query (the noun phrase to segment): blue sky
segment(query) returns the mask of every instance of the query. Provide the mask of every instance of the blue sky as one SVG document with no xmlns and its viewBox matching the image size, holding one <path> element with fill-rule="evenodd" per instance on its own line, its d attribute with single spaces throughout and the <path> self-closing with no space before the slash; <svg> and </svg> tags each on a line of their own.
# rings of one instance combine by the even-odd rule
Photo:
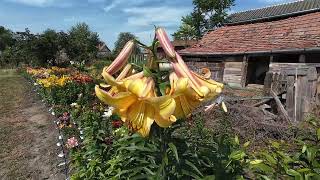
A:
<svg viewBox="0 0 320 180">
<path fill-rule="evenodd" d="M 73 25 L 79 22 L 84 22 L 90 25 L 91 29 L 99 34 L 99 37 L 104 41 L 112 48 L 119 32 L 133 32 L 142 42 L 149 42 L 153 37 L 153 33 L 154 25 L 165 27 L 170 34 L 176 30 L 180 23 L 181 16 L 186 15 L 192 11 L 192 0 L 0 0 L 0 24 L 15 31 L 22 31 L 27 27 L 33 32 L 38 33 L 43 31 L 48 28 L 67 31 Z M 233 7 L 230 12 L 234 12 L 267 6 L 275 4 L 289 2 L 294 0 L 236 0 L 236 6 Z"/>
</svg>

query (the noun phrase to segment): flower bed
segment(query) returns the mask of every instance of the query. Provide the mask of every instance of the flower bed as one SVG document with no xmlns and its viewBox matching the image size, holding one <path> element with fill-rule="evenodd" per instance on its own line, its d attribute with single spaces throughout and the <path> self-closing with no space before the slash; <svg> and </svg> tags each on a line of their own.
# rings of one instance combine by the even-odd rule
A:
<svg viewBox="0 0 320 180">
<path fill-rule="evenodd" d="M 257 152 L 249 151 L 250 142 L 243 142 L 235 134 L 223 132 L 217 134 L 206 128 L 201 116 L 191 114 L 192 110 L 205 99 L 218 96 L 223 86 L 208 79 L 210 71 L 204 71 L 204 75 L 197 75 L 184 67 L 183 60 L 171 49 L 164 31 L 157 29 L 157 38 L 167 54 L 173 59 L 174 74 L 167 75 L 153 68 L 152 63 L 145 67 L 137 67 L 133 72 L 132 65 L 124 66 L 130 54 L 131 43 L 138 43 L 143 47 L 147 47 L 139 42 L 129 42 L 114 62 L 103 70 L 102 76 L 108 81 L 105 85 L 102 80 L 93 78 L 88 74 L 73 69 L 52 67 L 47 69 L 43 68 L 36 69 L 30 68 L 26 70 L 28 78 L 33 82 L 42 98 L 52 107 L 51 111 L 56 117 L 57 128 L 61 131 L 61 141 L 58 145 L 64 148 L 61 156 L 69 156 L 70 163 L 67 163 L 72 179 L 257 179 L 320 178 L 320 154 L 319 148 L 320 132 L 318 118 L 312 120 L 313 125 L 307 140 L 303 139 L 292 145 L 280 140 L 271 141 L 269 146 Z M 150 47 L 156 48 L 157 40 Z M 113 78 L 113 74 L 118 74 L 117 78 Z M 226 105 L 222 104 L 223 109 L 226 110 Z M 104 104 L 114 105 L 114 108 Z M 221 121 L 227 121 L 226 117 Z M 100 99 L 96 98 L 95 92 Z M 116 72 L 123 69 L 121 73 Z M 222 102 L 220 97 L 218 103 Z"/>
</svg>

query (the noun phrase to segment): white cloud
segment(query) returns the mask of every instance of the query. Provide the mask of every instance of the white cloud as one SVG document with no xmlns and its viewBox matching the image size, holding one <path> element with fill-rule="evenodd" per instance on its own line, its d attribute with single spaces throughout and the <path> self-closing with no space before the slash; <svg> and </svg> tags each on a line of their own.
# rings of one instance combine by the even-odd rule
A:
<svg viewBox="0 0 320 180">
<path fill-rule="evenodd" d="M 75 2 L 72 0 L 4 0 L 8 2 L 9 2 L 22 4 L 30 6 L 39 7 L 48 7 L 50 6 L 64 8 L 71 7 L 73 6 Z"/>
<path fill-rule="evenodd" d="M 88 0 L 89 3 L 101 3 L 105 2 L 105 0 Z"/>
<path fill-rule="evenodd" d="M 49 4 L 53 3 L 54 0 L 7 0 L 5 1 L 12 2 L 28 5 L 33 6 L 38 6 L 40 7 L 45 6 Z"/>
<path fill-rule="evenodd" d="M 82 22 L 87 22 L 93 19 L 90 17 L 84 17 L 76 16 L 72 16 L 70 17 L 66 17 L 62 20 L 65 22 L 77 23 Z"/>
<path fill-rule="evenodd" d="M 121 5 L 125 5 L 126 7 L 128 6 L 132 6 L 140 4 L 151 0 L 130 0 L 132 1 L 126 0 L 113 0 L 111 3 L 103 8 L 105 12 L 108 12 L 113 9 Z M 91 1 L 102 1 L 100 0 L 88 0 Z"/>
<path fill-rule="evenodd" d="M 287 2 L 298 1 L 296 0 L 260 0 L 258 1 L 263 2 L 269 4 L 286 3 Z"/>
<path fill-rule="evenodd" d="M 184 16 L 189 13 L 191 9 L 187 8 L 180 8 L 178 9 L 174 7 L 164 6 L 160 6 L 162 7 L 139 7 L 127 8 L 123 9 L 123 12 L 130 14 L 129 18 L 128 19 L 128 24 L 132 26 L 146 26 L 155 25 L 170 26 L 174 26 L 179 24 L 182 16 Z"/>
</svg>

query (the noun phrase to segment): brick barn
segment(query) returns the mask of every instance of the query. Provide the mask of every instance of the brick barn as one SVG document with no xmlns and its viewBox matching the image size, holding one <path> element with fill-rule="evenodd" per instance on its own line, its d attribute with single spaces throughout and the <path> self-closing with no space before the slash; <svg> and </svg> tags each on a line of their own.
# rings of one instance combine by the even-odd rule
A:
<svg viewBox="0 0 320 180">
<path fill-rule="evenodd" d="M 258 9 L 235 13 L 229 16 L 229 22 L 223 27 L 207 32 L 198 43 L 189 48 L 179 51 L 192 69 L 198 69 L 204 67 L 208 67 L 213 71 L 212 75 L 214 79 L 228 83 L 241 85 L 243 88 L 249 84 L 263 84 L 267 71 L 276 71 L 280 68 L 311 67 L 315 67 L 319 77 L 320 69 L 320 0 L 304 0 Z"/>
</svg>

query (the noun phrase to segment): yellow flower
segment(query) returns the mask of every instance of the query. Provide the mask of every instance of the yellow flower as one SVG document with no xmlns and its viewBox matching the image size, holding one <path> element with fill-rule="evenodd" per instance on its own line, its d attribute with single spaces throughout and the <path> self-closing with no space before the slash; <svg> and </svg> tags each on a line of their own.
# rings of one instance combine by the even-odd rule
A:
<svg viewBox="0 0 320 180">
<path fill-rule="evenodd" d="M 167 35 L 161 27 L 156 30 L 157 39 L 158 38 L 160 43 L 170 60 L 173 67 L 174 71 L 170 76 L 170 80 L 171 90 L 170 94 L 175 98 L 176 104 L 176 109 L 174 114 L 177 118 L 181 118 L 190 116 L 192 111 L 204 100 L 210 100 L 217 97 L 221 93 L 223 88 L 223 84 L 210 79 L 209 79 L 211 74 L 209 69 L 204 69 L 204 77 L 190 70 L 189 69 L 179 54 L 175 52 Z M 181 86 L 178 92 L 176 88 L 178 85 L 177 83 L 182 80 L 180 79 L 185 79 L 182 88 Z"/>
<path fill-rule="evenodd" d="M 70 81 L 70 77 L 66 76 L 64 76 L 60 77 L 60 78 L 55 75 L 51 75 L 47 78 L 41 79 L 37 79 L 37 83 L 41 85 L 46 88 L 49 88 L 53 86 L 61 86 L 61 87 L 66 85 L 66 83 Z"/>
<path fill-rule="evenodd" d="M 95 87 L 96 94 L 99 99 L 103 102 L 115 108 L 115 110 L 121 117 L 122 121 L 126 123 L 130 130 L 139 132 L 144 137 L 148 135 L 150 131 L 151 125 L 155 122 L 161 127 L 168 127 L 177 120 L 173 115 L 172 115 L 175 109 L 175 100 L 168 96 L 157 97 L 154 89 L 155 85 L 153 79 L 150 77 L 144 77 L 142 73 L 138 73 L 128 77 L 124 78 L 129 69 L 130 65 L 127 65 L 117 79 L 115 79 L 109 74 L 104 70 L 102 74 L 109 86 L 104 86 L 110 88 L 109 92 L 98 86 Z"/>
<path fill-rule="evenodd" d="M 161 28 L 156 28 L 156 36 L 168 57 L 169 57 L 174 70 L 169 76 L 170 82 L 170 89 L 165 89 L 166 94 L 159 97 L 156 95 L 155 83 L 152 77 L 146 77 L 143 72 L 134 73 L 130 64 L 127 64 L 127 61 L 132 52 L 135 41 L 129 41 L 119 55 L 111 65 L 103 69 L 102 75 L 107 84 L 103 84 L 95 86 L 95 91 L 98 98 L 103 102 L 115 108 L 115 112 L 117 112 L 125 123 L 131 130 L 139 132 L 143 136 L 148 136 L 151 126 L 155 122 L 161 127 L 169 127 L 175 122 L 177 117 L 180 118 L 188 117 L 191 113 L 201 102 L 215 98 L 220 94 L 223 88 L 223 84 L 214 81 L 210 79 L 211 74 L 208 69 L 204 69 L 203 77 L 191 71 L 184 62 L 180 55 L 176 53 L 165 31 Z M 122 67 L 123 69 L 116 79 L 112 75 L 119 71 Z"/>
</svg>

